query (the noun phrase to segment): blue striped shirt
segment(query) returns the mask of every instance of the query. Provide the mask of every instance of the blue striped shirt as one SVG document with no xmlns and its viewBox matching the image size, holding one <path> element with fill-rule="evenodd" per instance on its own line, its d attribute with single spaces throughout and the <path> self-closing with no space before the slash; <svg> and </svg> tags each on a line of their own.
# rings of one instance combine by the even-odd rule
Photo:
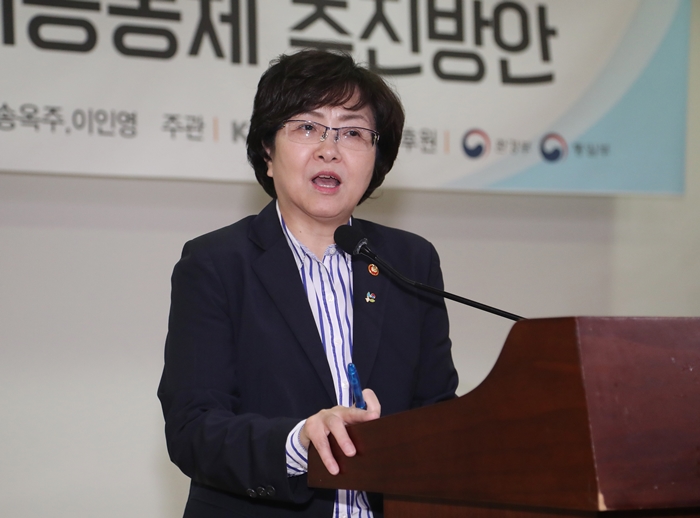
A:
<svg viewBox="0 0 700 518">
<path fill-rule="evenodd" d="M 332 376 L 338 405 L 353 406 L 347 373 L 347 365 L 352 362 L 353 339 L 352 334 L 353 319 L 352 292 L 353 288 L 351 256 L 338 249 L 335 244 L 327 248 L 322 259 L 318 259 L 313 252 L 297 241 L 287 228 L 278 206 L 277 210 L 283 230 L 298 267 L 303 285 L 316 323 Z M 337 490 L 333 518 L 369 518 L 373 516 L 365 493 L 351 490 Z M 299 433 L 305 422 L 301 421 L 290 433 L 287 439 L 286 454 L 288 476 L 296 476 L 305 473 L 308 467 L 307 451 L 299 442 Z"/>
</svg>

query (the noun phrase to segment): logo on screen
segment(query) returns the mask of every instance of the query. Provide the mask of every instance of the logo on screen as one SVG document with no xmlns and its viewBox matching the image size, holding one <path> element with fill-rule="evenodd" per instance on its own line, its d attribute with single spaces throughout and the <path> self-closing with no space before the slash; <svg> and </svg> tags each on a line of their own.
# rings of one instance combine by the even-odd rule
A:
<svg viewBox="0 0 700 518">
<path fill-rule="evenodd" d="M 490 138 L 488 136 L 485 132 L 479 129 L 471 129 L 465 133 L 462 143 L 464 151 L 468 157 L 476 159 L 487 156 L 490 150 L 491 144 Z"/>
<path fill-rule="evenodd" d="M 544 159 L 550 162 L 554 162 L 564 160 L 568 153 L 568 146 L 565 139 L 556 133 L 549 133 L 544 136 L 540 142 L 540 150 Z"/>
</svg>

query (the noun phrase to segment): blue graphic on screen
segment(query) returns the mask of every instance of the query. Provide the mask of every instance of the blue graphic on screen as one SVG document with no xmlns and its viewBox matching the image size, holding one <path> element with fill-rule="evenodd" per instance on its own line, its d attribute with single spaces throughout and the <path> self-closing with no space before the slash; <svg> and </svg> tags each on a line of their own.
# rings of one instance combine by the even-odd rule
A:
<svg viewBox="0 0 700 518">
<path fill-rule="evenodd" d="M 496 181 L 488 185 L 490 189 L 524 191 L 634 192 L 682 193 L 684 188 L 688 50 L 690 6 L 689 2 L 681 2 L 667 33 L 647 66 L 621 99 L 597 122 L 575 140 L 581 142 L 607 143 L 610 152 L 603 158 L 594 158 L 570 156 L 564 164 L 561 159 L 565 150 L 565 140 L 558 141 L 550 135 L 540 141 L 541 162 L 511 177 Z"/>
</svg>

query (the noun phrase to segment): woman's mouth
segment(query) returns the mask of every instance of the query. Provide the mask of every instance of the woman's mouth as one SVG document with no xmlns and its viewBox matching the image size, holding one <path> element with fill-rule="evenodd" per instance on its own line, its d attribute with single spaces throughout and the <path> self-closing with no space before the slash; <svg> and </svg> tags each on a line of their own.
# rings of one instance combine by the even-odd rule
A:
<svg viewBox="0 0 700 518">
<path fill-rule="evenodd" d="M 312 179 L 312 182 L 319 187 L 326 189 L 333 189 L 339 186 L 341 182 L 339 178 L 333 174 L 327 173 L 320 173 Z"/>
</svg>

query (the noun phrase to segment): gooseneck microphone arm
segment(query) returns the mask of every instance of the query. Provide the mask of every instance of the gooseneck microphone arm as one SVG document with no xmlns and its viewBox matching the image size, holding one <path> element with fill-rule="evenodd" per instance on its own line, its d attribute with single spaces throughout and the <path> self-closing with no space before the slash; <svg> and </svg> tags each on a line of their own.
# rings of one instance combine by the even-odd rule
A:
<svg viewBox="0 0 700 518">
<path fill-rule="evenodd" d="M 374 253 L 368 246 L 368 241 L 359 230 L 348 225 L 345 225 L 337 228 L 334 237 L 337 245 L 344 251 L 352 255 L 361 255 L 366 257 L 375 262 L 380 266 L 384 268 L 402 282 L 419 289 L 457 302 L 463 304 L 515 321 L 524 320 L 524 317 L 453 294 L 413 280 L 406 277 L 395 269 L 389 264 Z"/>
</svg>

